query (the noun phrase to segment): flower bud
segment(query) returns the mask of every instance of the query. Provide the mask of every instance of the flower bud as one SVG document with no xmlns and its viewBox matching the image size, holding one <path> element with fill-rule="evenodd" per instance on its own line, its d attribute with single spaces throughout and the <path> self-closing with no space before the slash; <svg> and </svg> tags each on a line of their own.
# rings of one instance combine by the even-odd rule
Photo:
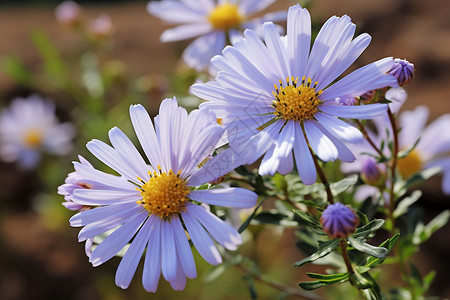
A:
<svg viewBox="0 0 450 300">
<path fill-rule="evenodd" d="M 355 232 L 356 228 L 359 223 L 359 220 L 354 210 L 348 206 L 344 205 L 341 203 L 336 203 L 330 205 L 324 210 L 320 219 L 320 223 L 321 223 L 324 231 L 328 234 L 330 238 L 344 238 Z"/>
<path fill-rule="evenodd" d="M 414 64 L 410 63 L 409 61 L 398 58 L 394 59 L 394 64 L 390 71 L 388 71 L 388 74 L 392 75 L 397 78 L 399 86 L 400 85 L 401 86 L 405 85 L 410 84 L 411 80 L 414 76 Z"/>
<path fill-rule="evenodd" d="M 377 165 L 375 159 L 371 157 L 368 157 L 362 162 L 361 177 L 363 181 L 367 184 L 374 186 L 378 186 L 384 184 L 385 178 L 384 174 Z"/>
<path fill-rule="evenodd" d="M 356 98 L 348 96 L 343 96 L 345 97 L 340 97 L 335 99 L 336 103 L 341 105 L 350 106 L 356 105 L 358 102 L 358 100 Z"/>
<path fill-rule="evenodd" d="M 64 25 L 69 26 L 73 26 L 77 24 L 80 20 L 81 11 L 80 6 L 76 3 L 72 1 L 64 1 L 57 6 L 55 10 L 55 16 L 58 22 L 62 23 Z"/>
<path fill-rule="evenodd" d="M 102 14 L 96 18 L 89 23 L 89 31 L 91 35 L 97 38 L 101 39 L 110 37 L 113 33 L 114 31 L 114 27 L 110 17 L 106 14 Z"/>
</svg>

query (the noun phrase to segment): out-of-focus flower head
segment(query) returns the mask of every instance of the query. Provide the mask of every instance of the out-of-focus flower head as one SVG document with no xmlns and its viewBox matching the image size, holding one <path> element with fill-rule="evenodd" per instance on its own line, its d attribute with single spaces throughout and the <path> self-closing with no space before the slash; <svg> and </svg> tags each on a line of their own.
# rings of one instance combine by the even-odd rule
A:
<svg viewBox="0 0 450 300">
<path fill-rule="evenodd" d="M 281 37 L 273 23 L 268 22 L 263 25 L 263 41 L 253 30 L 245 30 L 243 39 L 224 49 L 221 55 L 213 58 L 212 63 L 219 71 L 215 81 L 194 84 L 190 89 L 193 94 L 207 101 L 201 104 L 200 108 L 214 110 L 228 131 L 230 148 L 217 155 L 231 162 L 229 166 L 232 170 L 239 164 L 251 164 L 263 155 L 259 171 L 261 175 L 272 175 L 276 172 L 287 174 L 293 170 L 294 155 L 300 177 L 305 184 L 313 184 L 318 176 L 309 146 L 322 161 L 340 160 L 350 162 L 355 159 L 353 153 L 343 144 L 342 140 L 354 143 L 363 140 L 363 134 L 354 127 L 339 118 L 369 119 L 384 113 L 387 109 L 387 104 L 353 105 L 338 105 L 335 98 L 357 97 L 369 90 L 393 86 L 397 86 L 396 78 L 385 73 L 393 67 L 393 58 L 385 58 L 360 68 L 337 81 L 336 80 L 358 57 L 370 43 L 371 37 L 367 34 L 362 34 L 353 39 L 356 27 L 348 16 L 332 17 L 323 25 L 311 49 L 311 21 L 309 11 L 296 5 L 289 8 L 287 22 L 287 35 Z"/>
<path fill-rule="evenodd" d="M 341 203 L 329 204 L 325 210 L 324 210 L 320 219 L 320 223 L 321 223 L 324 231 L 328 234 L 330 238 L 344 238 L 350 235 L 355 232 L 356 228 L 359 223 L 359 220 L 354 210 L 348 206 L 344 205 Z"/>
<path fill-rule="evenodd" d="M 169 42 L 183 40 L 198 37 L 183 51 L 183 59 L 189 66 L 198 70 L 203 70 L 208 67 L 212 57 L 220 53 L 229 40 L 232 42 L 240 37 L 243 30 L 248 28 L 260 31 L 262 24 L 266 21 L 284 21 L 286 18 L 286 11 L 270 13 L 258 18 L 252 18 L 252 16 L 275 2 L 275 0 L 227 0 L 181 0 L 177 1 L 169 0 L 153 1 L 149 2 L 147 9 L 149 13 L 169 23 L 178 25 L 177 27 L 166 30 L 161 36 L 161 42 Z"/>
<path fill-rule="evenodd" d="M 28 169 L 35 167 L 40 160 L 41 152 L 45 152 L 58 155 L 66 155 L 72 150 L 73 146 L 71 141 L 75 134 L 75 129 L 73 125 L 69 123 L 60 124 L 55 114 L 55 107 L 53 103 L 42 99 L 36 95 L 32 95 L 27 98 L 17 98 L 13 100 L 8 108 L 4 109 L 0 116 L 0 158 L 6 162 L 18 162 L 21 167 Z"/>
<path fill-rule="evenodd" d="M 365 183 L 374 186 L 379 186 L 384 184 L 386 178 L 384 172 L 378 165 L 373 157 L 369 156 L 368 156 L 362 161 L 361 177 Z"/>
<path fill-rule="evenodd" d="M 110 37 L 114 32 L 114 27 L 111 19 L 109 15 L 107 14 L 101 14 L 96 18 L 90 21 L 89 25 L 88 26 L 89 33 L 93 36 L 100 39 L 104 39 Z"/>
<path fill-rule="evenodd" d="M 400 86 L 406 85 L 410 84 L 410 83 L 414 76 L 414 64 L 411 63 L 405 59 L 401 59 L 398 58 L 394 59 L 394 65 L 388 73 L 396 77 Z"/>
<path fill-rule="evenodd" d="M 98 140 L 93 140 L 86 145 L 89 151 L 104 163 L 117 172 L 120 176 L 108 174 L 77 162 L 74 163 L 76 171 L 81 177 L 96 182 L 102 186 L 76 189 L 72 195 L 72 201 L 81 205 L 98 206 L 77 214 L 70 219 L 71 226 L 84 227 L 79 234 L 79 241 L 91 239 L 106 232 L 113 231 L 90 254 L 89 261 L 96 267 L 110 259 L 131 241 L 130 245 L 123 257 L 116 272 L 116 284 L 123 289 L 129 286 L 143 253 L 146 252 L 142 283 L 147 291 L 156 292 L 161 273 L 175 290 L 183 290 L 186 284 L 186 278 L 196 278 L 196 267 L 187 235 L 201 256 L 208 262 L 214 265 L 221 263 L 222 259 L 213 239 L 227 249 L 234 250 L 242 242 L 238 232 L 199 203 L 229 207 L 245 208 L 252 207 L 256 204 L 257 195 L 249 190 L 238 188 L 196 189 L 194 182 L 207 183 L 204 176 L 199 171 L 205 167 L 198 167 L 206 157 L 211 154 L 224 132 L 224 128 L 217 123 L 215 114 L 207 110 L 195 110 L 188 114 L 186 110 L 178 105 L 175 99 L 166 99 L 161 103 L 159 114 L 154 120 L 153 124 L 146 110 L 140 105 L 130 106 L 130 116 L 138 139 L 149 162 L 147 162 L 124 133 L 116 127 L 110 130 L 109 135 L 112 147 Z"/>
<path fill-rule="evenodd" d="M 81 10 L 80 6 L 76 3 L 72 1 L 64 1 L 57 6 L 55 10 L 55 16 L 57 20 L 57 21 L 66 26 L 74 26 L 78 24 L 80 20 L 81 14 Z"/>
</svg>

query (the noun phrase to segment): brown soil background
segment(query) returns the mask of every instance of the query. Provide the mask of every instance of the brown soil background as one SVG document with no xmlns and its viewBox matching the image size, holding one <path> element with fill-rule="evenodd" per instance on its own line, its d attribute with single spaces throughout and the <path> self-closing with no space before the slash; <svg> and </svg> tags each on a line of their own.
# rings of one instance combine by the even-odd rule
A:
<svg viewBox="0 0 450 300">
<path fill-rule="evenodd" d="M 141 291 L 139 275 L 135 276 L 131 291 L 121 292 L 119 288 L 113 286 L 113 272 L 117 265 L 118 260 L 95 269 L 90 266 L 84 256 L 83 245 L 76 243 L 77 229 L 67 227 L 63 233 L 47 227 L 44 221 L 26 201 L 37 188 L 33 175 L 19 174 L 8 165 L 0 165 L 0 203 L 7 206 L 0 215 L 0 299 L 144 299 L 189 298 L 181 293 L 170 293 L 145 296 Z M 380 0 L 376 1 L 348 0 L 336 1 L 316 0 L 311 9 L 312 16 L 323 23 L 329 16 L 348 14 L 357 25 L 359 32 L 368 32 L 373 38 L 372 43 L 359 60 L 361 65 L 386 56 L 406 58 L 415 64 L 416 72 L 414 81 L 407 89 L 409 97 L 403 109 L 411 109 L 424 103 L 431 109 L 431 120 L 450 111 L 450 0 L 397 0 Z M 158 37 L 166 27 L 163 23 L 147 14 L 144 2 L 130 2 L 111 5 L 84 5 L 85 17 L 94 17 L 103 12 L 108 12 L 115 25 L 115 54 L 135 74 L 168 74 L 178 62 L 177 57 L 186 43 L 161 44 Z M 22 58 L 31 69 L 39 61 L 29 37 L 30 31 L 36 28 L 43 29 L 63 52 L 76 46 L 77 40 L 54 22 L 53 7 L 0 7 L 0 57 L 6 54 L 13 53 Z M 450 227 L 448 225 L 423 246 L 421 254 L 416 257 L 423 273 L 435 268 L 438 273 L 430 294 L 443 298 L 450 297 L 450 289 L 447 275 L 449 264 L 447 256 L 450 252 Z M 434 180 L 425 189 L 425 195 L 419 203 L 426 208 L 426 217 L 431 217 L 443 210 L 450 208 L 450 199 L 441 194 L 439 180 Z M 5 94 L 15 89 L 14 83 L 0 72 L 0 91 Z M 284 266 L 289 269 L 293 260 L 298 257 L 298 253 L 293 254 L 295 258 L 289 257 L 292 253 L 284 249 L 281 256 L 287 256 Z M 282 236 L 279 246 L 292 244 L 292 232 Z M 287 8 L 292 1 L 278 1 L 273 8 Z M 290 278 L 287 283 L 294 287 L 300 278 Z M 14 193 L 7 193 L 8 189 L 15 189 Z M 110 283 L 104 288 L 103 280 Z M 294 273 L 299 276 L 303 271 Z M 241 299 L 249 298 L 244 294 Z M 273 256 L 277 253 L 265 253 Z M 262 293 L 260 299 L 266 299 Z"/>
</svg>

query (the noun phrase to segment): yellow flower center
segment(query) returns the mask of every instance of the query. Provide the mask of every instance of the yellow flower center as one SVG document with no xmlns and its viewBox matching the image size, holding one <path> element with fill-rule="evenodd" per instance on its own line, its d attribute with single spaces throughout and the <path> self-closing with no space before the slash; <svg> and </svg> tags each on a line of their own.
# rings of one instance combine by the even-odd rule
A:
<svg viewBox="0 0 450 300">
<path fill-rule="evenodd" d="M 423 163 L 419 153 L 414 149 L 405 157 L 399 159 L 397 164 L 398 168 L 399 171 L 402 177 L 406 179 L 420 171 L 422 169 Z"/>
<path fill-rule="evenodd" d="M 189 189 L 186 185 L 184 180 L 180 178 L 181 170 L 176 175 L 171 169 L 168 173 L 154 172 L 152 175 L 149 171 L 150 179 L 146 182 L 139 178 L 138 179 L 144 184 L 139 188 L 136 189 L 141 191 L 142 200 L 137 201 L 138 204 L 142 204 L 145 209 L 151 214 L 154 214 L 158 216 L 162 219 L 178 213 L 184 210 L 185 205 L 188 200 L 186 197 L 189 193 Z"/>
<path fill-rule="evenodd" d="M 214 29 L 221 30 L 229 30 L 238 26 L 242 22 L 243 18 L 238 9 L 238 6 L 235 4 L 227 2 L 222 4 L 215 7 L 213 11 L 209 14 L 208 18 Z"/>
<path fill-rule="evenodd" d="M 287 120 L 296 120 L 300 122 L 306 120 L 313 118 L 315 113 L 317 112 L 320 101 L 317 97 L 322 93 L 322 90 L 316 92 L 315 88 L 319 82 L 315 82 L 313 86 L 310 77 L 305 82 L 305 76 L 302 77 L 301 85 L 297 85 L 298 77 L 294 80 L 293 75 L 290 81 L 288 77 L 286 80 L 288 84 L 285 88 L 281 80 L 279 86 L 275 85 L 275 91 L 272 92 L 276 100 L 273 101 L 272 105 L 275 109 L 274 114 Z"/>
<path fill-rule="evenodd" d="M 24 138 L 24 145 L 30 148 L 36 148 L 41 145 L 42 141 L 42 136 L 41 132 L 37 130 L 32 129 L 25 133 Z"/>
</svg>

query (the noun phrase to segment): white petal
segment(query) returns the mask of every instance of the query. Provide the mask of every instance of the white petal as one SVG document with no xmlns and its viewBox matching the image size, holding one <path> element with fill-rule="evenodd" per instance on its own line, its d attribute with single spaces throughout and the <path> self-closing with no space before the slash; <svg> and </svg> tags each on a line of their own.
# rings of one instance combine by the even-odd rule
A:
<svg viewBox="0 0 450 300">
<path fill-rule="evenodd" d="M 399 124 L 401 128 L 401 131 L 399 135 L 399 144 L 404 147 L 408 147 L 414 145 L 417 139 L 422 136 L 422 132 L 427 122 L 429 114 L 429 109 L 425 106 L 419 106 L 413 111 L 406 111 L 399 115 Z"/>
<path fill-rule="evenodd" d="M 168 22 L 175 23 L 180 23 L 197 22 L 205 17 L 205 13 L 201 11 L 193 9 L 193 8 L 185 5 L 179 1 L 161 1 L 157 2 L 153 1 L 150 1 L 147 6 L 147 11 L 151 14 L 155 16 Z"/>
<path fill-rule="evenodd" d="M 171 218 L 171 225 L 173 225 L 173 229 L 176 247 L 177 252 L 179 261 L 184 274 L 188 278 L 192 279 L 197 276 L 195 262 L 185 231 L 179 219 L 178 215 Z"/>
<path fill-rule="evenodd" d="M 162 163 L 162 156 L 159 142 L 150 117 L 145 109 L 142 105 L 131 105 L 130 108 L 130 115 L 133 126 L 139 141 L 151 165 L 155 168 Z"/>
<path fill-rule="evenodd" d="M 285 80 L 285 76 L 289 76 L 291 73 L 290 66 L 287 61 L 286 49 L 285 48 L 281 41 L 280 36 L 277 29 L 273 23 L 268 22 L 263 25 L 263 34 L 266 45 L 270 56 L 274 62 L 274 66 L 277 68 L 279 75 L 285 75 L 284 77 L 279 79 Z"/>
<path fill-rule="evenodd" d="M 357 143 L 361 142 L 364 138 L 363 134 L 356 128 L 346 123 L 335 117 L 320 113 L 315 113 L 315 117 L 320 124 L 321 124 L 328 130 L 340 138 L 351 143 Z"/>
<path fill-rule="evenodd" d="M 132 209 L 134 206 L 127 203 L 126 204 L 110 205 L 106 206 L 98 207 L 80 212 L 71 217 L 69 221 L 71 226 L 75 227 L 84 226 L 90 223 L 97 222 L 103 219 L 107 219 L 122 215 L 128 209 Z"/>
<path fill-rule="evenodd" d="M 248 208 L 252 207 L 256 205 L 256 201 L 258 197 L 255 193 L 249 190 L 241 188 L 221 188 L 219 189 L 199 190 L 190 192 L 188 197 L 194 200 L 212 205 L 216 205 L 226 207 L 244 208 Z"/>
<path fill-rule="evenodd" d="M 273 176 L 276 172 L 278 170 L 279 164 L 279 159 L 275 152 L 274 153 L 275 148 L 275 144 L 271 146 L 271 147 L 265 154 L 261 162 L 258 172 L 261 176 L 265 176 L 268 175 Z"/>
<path fill-rule="evenodd" d="M 127 244 L 140 228 L 142 224 L 148 216 L 148 212 L 144 211 L 131 218 L 124 224 L 116 230 L 98 245 L 92 253 L 89 260 L 93 266 L 97 266 L 105 262 L 111 258 L 116 254 Z"/>
<path fill-rule="evenodd" d="M 149 237 L 143 270 L 143 275 L 142 279 L 143 285 L 146 291 L 151 292 L 156 292 L 161 272 L 161 223 L 165 221 L 163 221 L 154 215 L 149 217 L 149 219 L 152 219 L 152 226 L 149 230 Z"/>
<path fill-rule="evenodd" d="M 211 31 L 212 29 L 211 24 L 205 22 L 203 23 L 194 23 L 183 25 L 178 26 L 174 28 L 168 29 L 164 31 L 160 38 L 162 43 L 183 40 L 191 38 L 202 35 Z"/>
<path fill-rule="evenodd" d="M 385 104 L 374 104 L 354 106 L 350 106 L 334 104 L 324 104 L 319 106 L 320 110 L 328 114 L 343 118 L 364 119 L 371 119 L 375 117 L 379 116 L 383 114 L 387 111 L 388 106 Z"/>
<path fill-rule="evenodd" d="M 308 146 L 305 139 L 301 126 L 299 124 L 295 127 L 296 133 L 296 137 L 294 145 L 294 153 L 298 172 L 301 179 L 304 184 L 310 185 L 316 182 L 317 177 L 317 173 L 315 165 Z"/>
<path fill-rule="evenodd" d="M 173 232 L 173 228 L 171 223 L 167 221 L 163 221 L 161 224 L 161 239 L 162 245 L 161 249 L 162 257 L 162 273 L 165 279 L 170 282 L 176 279 L 177 268 L 179 263 L 177 259 L 176 247 L 175 242 L 175 237 Z"/>
<path fill-rule="evenodd" d="M 311 20 L 310 15 L 307 9 L 303 9 L 298 5 L 289 7 L 287 22 L 287 54 L 289 58 L 289 62 L 293 76 L 302 76 L 305 72 L 310 50 L 311 38 Z"/>
<path fill-rule="evenodd" d="M 192 42 L 183 52 L 182 57 L 186 64 L 192 68 L 194 68 L 198 71 L 205 70 L 209 65 L 211 60 L 215 55 L 219 55 L 225 46 L 226 44 L 226 36 L 224 32 L 220 31 L 214 31 L 199 37 Z"/>
<path fill-rule="evenodd" d="M 189 205 L 186 205 L 186 209 L 198 220 L 217 242 L 229 250 L 235 250 L 240 243 L 241 245 L 241 238 L 239 234 L 236 230 L 216 216 L 203 208 L 197 205 L 189 203 Z"/>
<path fill-rule="evenodd" d="M 243 15 L 247 15 L 263 10 L 276 1 L 277 0 L 243 0 L 238 2 L 239 4 L 239 8 Z"/>
<path fill-rule="evenodd" d="M 282 158 L 278 159 L 280 160 L 279 168 L 278 166 L 278 172 L 283 175 L 285 175 L 291 172 L 293 169 L 294 164 L 293 155 L 292 151 L 290 151 L 287 157 Z"/>
<path fill-rule="evenodd" d="M 116 150 L 122 159 L 133 172 L 138 176 L 145 179 L 149 178 L 148 174 L 149 168 L 138 151 L 126 135 L 119 129 L 119 128 L 115 127 L 109 131 L 109 136 L 111 143 Z"/>
<path fill-rule="evenodd" d="M 149 218 L 144 224 L 139 231 L 125 254 L 122 259 L 117 269 L 115 279 L 116 285 L 123 289 L 127 289 L 135 273 L 140 260 L 144 251 L 145 246 L 147 245 L 150 233 L 150 229 L 153 224 Z"/>
<path fill-rule="evenodd" d="M 219 265 L 222 261 L 220 254 L 210 236 L 203 227 L 188 211 L 182 212 L 183 219 L 192 242 L 199 253 L 207 262 L 213 265 Z"/>
<path fill-rule="evenodd" d="M 138 191 L 105 190 L 83 189 L 76 189 L 73 194 L 73 201 L 79 204 L 94 206 L 99 205 L 110 205 L 114 204 L 129 203 L 131 204 L 143 198 Z"/>
<path fill-rule="evenodd" d="M 311 147 L 321 160 L 325 161 L 325 162 L 329 161 L 333 161 L 337 159 L 338 155 L 338 151 L 336 147 L 329 138 L 310 121 L 305 121 L 304 126 L 305 132 Z"/>
</svg>

